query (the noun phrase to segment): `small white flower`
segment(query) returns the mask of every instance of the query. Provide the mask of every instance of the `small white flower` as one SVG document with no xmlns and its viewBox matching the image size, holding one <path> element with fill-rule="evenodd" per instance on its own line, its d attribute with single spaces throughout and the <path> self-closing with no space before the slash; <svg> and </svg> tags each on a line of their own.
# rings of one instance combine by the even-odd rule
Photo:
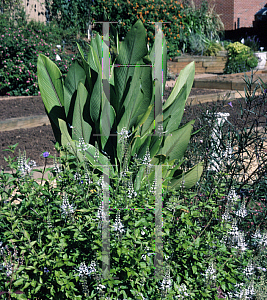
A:
<svg viewBox="0 0 267 300">
<path fill-rule="evenodd" d="M 233 235 L 233 239 L 238 240 L 239 233 L 237 225 L 237 221 L 238 220 L 234 219 L 232 224 L 232 228 L 230 232 L 228 233 L 232 235 Z"/>
<path fill-rule="evenodd" d="M 65 215 L 66 216 L 70 214 L 74 213 L 75 209 L 74 211 L 74 207 L 72 204 L 71 206 L 66 195 L 64 196 L 63 197 L 63 204 L 61 206 L 62 211 L 62 215 Z"/>
<path fill-rule="evenodd" d="M 7 262 L 5 262 L 1 265 L 6 268 L 6 275 L 8 278 L 11 274 L 12 276 L 13 271 L 12 270 L 12 266 L 15 265 L 10 263 L 10 262 L 5 263 Z"/>
<path fill-rule="evenodd" d="M 76 268 L 75 270 L 79 272 L 78 275 L 79 277 L 84 276 L 91 276 L 91 274 L 96 272 L 96 264 L 93 260 L 88 268 L 84 262 L 83 261 L 80 265 L 78 271 Z"/>
<path fill-rule="evenodd" d="M 120 212 L 118 212 L 116 216 L 115 222 L 113 226 L 114 230 L 115 231 L 119 231 L 121 233 L 125 231 L 123 228 L 124 227 L 122 223 L 121 224 L 120 216 Z"/>
<path fill-rule="evenodd" d="M 243 251 L 247 250 L 247 245 L 246 245 L 244 236 L 244 232 L 240 232 L 238 236 L 238 247 L 240 247 L 242 251 Z"/>
<path fill-rule="evenodd" d="M 18 171 L 22 174 L 20 175 L 24 176 L 31 173 L 32 168 L 36 166 L 36 162 L 33 160 L 29 161 L 29 162 L 27 165 L 26 155 L 25 151 L 24 154 L 19 156 L 18 159 Z"/>
<path fill-rule="evenodd" d="M 170 275 L 170 271 L 169 269 L 164 277 L 163 281 L 160 284 L 161 286 L 160 289 L 166 290 L 165 291 L 170 289 L 172 285 L 172 283 Z"/>
<path fill-rule="evenodd" d="M 235 203 L 239 201 L 240 200 L 240 196 L 236 194 L 235 190 L 232 189 L 228 195 L 228 197 L 227 197 L 229 201 L 230 202 L 234 204 Z"/>
<path fill-rule="evenodd" d="M 142 230 L 141 233 L 143 235 L 145 235 L 145 231 L 144 233 L 143 229 L 147 229 L 146 228 L 145 226 Z"/>
<path fill-rule="evenodd" d="M 137 194 L 134 190 L 132 182 L 130 182 L 128 186 L 128 196 L 126 197 L 130 198 L 138 196 L 137 195 Z"/>
<path fill-rule="evenodd" d="M 260 245 L 267 246 L 267 234 L 266 231 L 258 242 Z"/>
<path fill-rule="evenodd" d="M 120 140 L 119 138 L 119 143 L 125 143 L 125 141 L 133 134 L 129 134 L 130 132 L 131 131 L 127 131 L 126 127 L 123 127 L 121 131 L 119 132 L 115 132 L 119 135 L 121 135 Z"/>
<path fill-rule="evenodd" d="M 56 55 L 56 59 L 54 60 L 58 61 L 62 60 L 61 59 L 59 55 L 57 53 Z"/>
<path fill-rule="evenodd" d="M 79 138 L 78 150 L 82 152 L 86 151 L 88 149 L 89 145 L 85 143 L 83 138 Z"/>
<path fill-rule="evenodd" d="M 251 237 L 255 239 L 261 239 L 262 237 L 261 233 L 260 232 L 259 227 L 256 231 Z"/>
<path fill-rule="evenodd" d="M 62 172 L 62 170 L 61 166 L 57 164 L 57 160 L 55 156 L 54 161 L 54 165 L 53 172 L 55 172 L 57 174 L 61 172 Z"/>
<path fill-rule="evenodd" d="M 104 285 L 100 284 L 99 285 L 97 288 L 97 290 L 102 290 L 106 288 Z"/>
<path fill-rule="evenodd" d="M 80 174 L 76 172 L 74 175 L 74 180 L 78 180 L 77 181 L 81 179 L 81 175 Z"/>
<path fill-rule="evenodd" d="M 187 290 L 186 285 L 184 283 L 182 284 L 181 285 L 178 289 L 179 295 L 177 295 L 177 298 L 183 297 L 185 296 L 186 297 L 190 295 L 186 292 Z"/>
<path fill-rule="evenodd" d="M 214 267 L 214 264 L 213 261 L 206 271 L 206 274 L 205 275 L 206 279 L 209 278 L 213 280 L 217 279 L 216 278 L 216 271 Z"/>
<path fill-rule="evenodd" d="M 76 268 L 75 271 L 76 269 L 79 273 L 78 276 L 80 277 L 85 275 L 89 275 L 89 270 L 87 266 L 86 266 L 84 262 L 82 263 L 81 263 L 78 270 Z"/>
<path fill-rule="evenodd" d="M 254 271 L 254 267 L 252 263 L 253 262 L 250 262 L 245 269 L 244 273 L 246 276 L 250 276 L 253 275 L 254 272 L 252 271 Z"/>
<path fill-rule="evenodd" d="M 85 180 L 86 184 L 92 184 L 93 182 L 90 178 L 88 173 L 86 173 L 85 176 Z"/>
<path fill-rule="evenodd" d="M 151 161 L 150 156 L 149 148 L 147 148 L 146 153 L 143 159 L 142 163 L 146 165 L 149 165 L 150 161 Z"/>
<path fill-rule="evenodd" d="M 150 193 L 155 194 L 156 192 L 157 185 L 156 178 L 155 178 L 151 187 L 150 188 Z"/>
<path fill-rule="evenodd" d="M 248 214 L 246 209 L 245 206 L 245 202 L 243 202 L 240 209 L 236 212 L 236 215 L 243 218 Z"/>
</svg>

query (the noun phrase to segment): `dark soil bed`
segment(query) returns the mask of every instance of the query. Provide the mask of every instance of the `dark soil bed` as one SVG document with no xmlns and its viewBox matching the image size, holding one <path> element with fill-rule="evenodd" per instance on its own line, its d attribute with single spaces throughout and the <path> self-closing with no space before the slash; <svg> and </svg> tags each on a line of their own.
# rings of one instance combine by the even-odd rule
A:
<svg viewBox="0 0 267 300">
<path fill-rule="evenodd" d="M 41 155 L 43 152 L 48 151 L 53 155 L 57 154 L 54 148 L 54 142 L 55 142 L 51 126 L 42 126 L 29 129 L 23 129 L 4 132 L 0 132 L 0 165 L 6 169 L 7 164 L 4 160 L 4 156 L 8 156 L 9 152 L 3 152 L 2 149 L 7 149 L 9 145 L 19 144 L 15 153 L 16 158 L 19 154 L 19 148 L 23 151 L 26 150 L 27 159 L 28 158 L 35 160 L 38 166 L 44 166 L 44 159 Z M 242 129 L 246 121 L 247 126 L 248 127 L 256 120 L 254 113 L 246 120 L 240 116 L 240 104 L 245 107 L 245 100 L 232 100 L 231 102 L 226 100 L 222 101 L 212 102 L 191 106 L 189 102 L 185 109 L 182 125 L 191 120 L 195 119 L 194 131 L 204 125 L 202 116 L 209 110 L 210 112 L 215 111 L 215 107 L 217 107 L 217 112 L 230 113 L 228 120 L 236 129 Z M 45 110 L 40 96 L 26 99 L 4 100 L 0 101 L 0 119 L 5 119 L 39 114 L 40 115 L 45 114 Z M 258 106 L 257 111 L 261 108 L 262 117 L 258 118 L 258 126 L 262 127 L 266 127 L 267 120 L 266 115 L 267 108 L 266 99 L 256 98 L 253 103 L 253 107 Z M 211 90 L 196 89 L 192 89 L 191 95 L 195 93 L 195 95 L 211 94 Z M 172 88 L 165 89 L 164 98 L 165 101 L 171 92 Z M 53 160 L 48 160 L 47 164 L 52 164 Z"/>
<path fill-rule="evenodd" d="M 29 98 L 22 98 L 16 97 L 15 100 L 13 96 L 11 99 L 1 101 L 1 96 L 0 99 L 0 120 L 19 117 L 26 117 L 32 115 L 41 115 L 45 114 L 45 109 L 42 100 L 41 96 L 36 96 Z M 206 89 L 195 89 L 195 88 L 191 90 L 190 96 L 196 96 L 203 95 L 212 94 L 220 92 L 226 92 L 222 90 Z M 166 88 L 163 98 L 166 100 L 173 88 Z"/>
</svg>

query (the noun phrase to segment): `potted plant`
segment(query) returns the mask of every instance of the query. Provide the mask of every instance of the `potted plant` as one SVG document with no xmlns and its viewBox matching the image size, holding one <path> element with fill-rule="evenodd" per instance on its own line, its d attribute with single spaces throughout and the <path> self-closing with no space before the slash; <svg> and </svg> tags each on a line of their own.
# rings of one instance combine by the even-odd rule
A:
<svg viewBox="0 0 267 300">
<path fill-rule="evenodd" d="M 264 48 L 265 47 L 260 47 L 259 40 L 256 36 L 250 37 L 249 35 L 247 38 L 243 40 L 244 42 L 243 44 L 251 48 L 251 49 L 254 53 L 254 55 L 258 60 L 258 64 L 256 68 L 257 69 L 264 69 L 266 62 L 266 52 L 263 52 Z M 259 50 L 260 48 L 260 52 Z"/>
<path fill-rule="evenodd" d="M 254 53 L 255 57 L 259 60 L 258 61 L 257 69 L 261 69 L 260 70 L 265 68 L 266 62 L 266 52 L 263 52 L 264 47 L 261 47 L 260 50 L 262 51 L 256 52 Z"/>
</svg>

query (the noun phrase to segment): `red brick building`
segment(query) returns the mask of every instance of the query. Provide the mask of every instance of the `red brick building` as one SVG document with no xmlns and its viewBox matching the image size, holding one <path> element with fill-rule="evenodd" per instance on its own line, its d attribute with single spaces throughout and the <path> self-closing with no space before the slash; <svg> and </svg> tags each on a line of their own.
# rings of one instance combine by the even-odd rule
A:
<svg viewBox="0 0 267 300">
<path fill-rule="evenodd" d="M 215 11 L 220 15 L 221 19 L 224 24 L 226 30 L 232 30 L 237 29 L 243 27 L 252 27 L 253 25 L 254 17 L 255 13 L 262 9 L 267 2 L 267 0 L 211 0 L 207 0 L 211 5 L 215 5 Z M 203 0 L 193 0 L 196 6 L 199 7 Z"/>
</svg>

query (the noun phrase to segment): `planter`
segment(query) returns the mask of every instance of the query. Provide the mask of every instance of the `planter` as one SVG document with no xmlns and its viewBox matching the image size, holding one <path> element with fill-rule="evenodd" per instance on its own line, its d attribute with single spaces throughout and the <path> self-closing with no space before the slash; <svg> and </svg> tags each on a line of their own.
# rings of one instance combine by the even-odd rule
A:
<svg viewBox="0 0 267 300">
<path fill-rule="evenodd" d="M 256 52 L 254 53 L 255 57 L 259 58 L 258 59 L 258 64 L 257 69 L 263 69 L 265 68 L 266 60 L 266 52 Z"/>
<path fill-rule="evenodd" d="M 184 55 L 177 57 L 173 58 L 173 61 L 168 61 L 167 63 L 168 67 L 172 73 L 177 74 L 179 74 L 182 69 L 188 64 L 193 61 L 195 62 L 195 74 L 212 73 L 216 74 L 221 73 L 223 73 L 227 59 L 227 51 L 219 51 L 218 55 L 216 56 L 200 56 Z"/>
</svg>

